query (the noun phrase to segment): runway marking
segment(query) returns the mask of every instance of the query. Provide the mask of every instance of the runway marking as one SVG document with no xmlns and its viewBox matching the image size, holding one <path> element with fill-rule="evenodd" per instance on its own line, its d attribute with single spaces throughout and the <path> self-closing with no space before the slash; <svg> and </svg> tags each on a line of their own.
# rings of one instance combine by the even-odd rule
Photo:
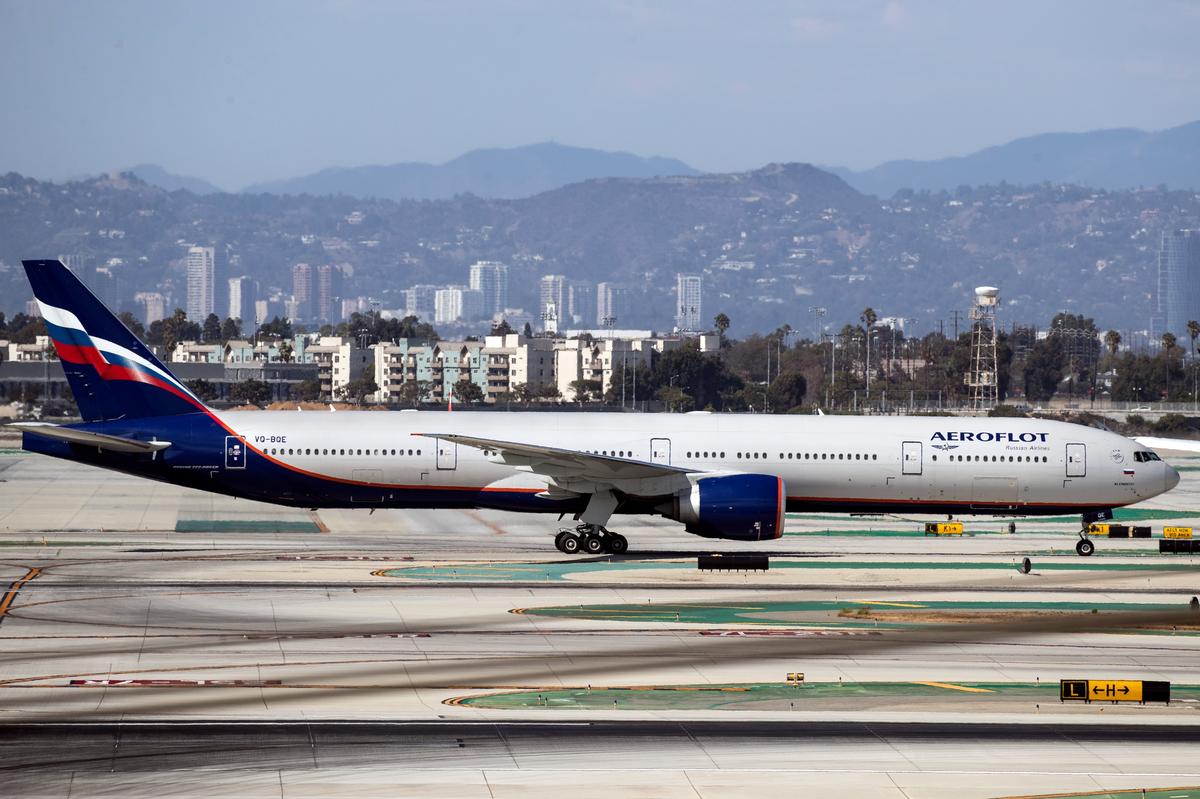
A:
<svg viewBox="0 0 1200 799">
<path fill-rule="evenodd" d="M 28 572 L 16 581 L 12 583 L 9 589 L 0 602 L 0 618 L 4 617 L 10 609 L 12 604 L 21 588 L 29 582 L 38 577 L 42 572 L 42 567 L 29 567 Z"/>
<path fill-rule="evenodd" d="M 912 684 L 964 692 L 971 693 L 994 693 L 995 690 L 947 683 L 919 681 Z"/>
<path fill-rule="evenodd" d="M 912 603 L 890 602 L 885 601 L 863 600 L 860 604 L 869 605 L 875 605 L 906 608 L 926 608 L 927 605 Z"/>
</svg>

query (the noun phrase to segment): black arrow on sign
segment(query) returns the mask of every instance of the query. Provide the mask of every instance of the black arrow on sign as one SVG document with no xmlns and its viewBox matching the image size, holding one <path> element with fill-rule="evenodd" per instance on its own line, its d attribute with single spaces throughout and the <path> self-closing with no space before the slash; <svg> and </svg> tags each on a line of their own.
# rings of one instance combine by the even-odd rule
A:
<svg viewBox="0 0 1200 799">
<path fill-rule="evenodd" d="M 1092 687 L 1092 692 L 1094 695 L 1098 695 L 1102 693 L 1115 693 L 1118 689 L 1110 687 L 1103 689 L 1098 685 Z M 1123 695 L 1127 695 L 1130 691 L 1129 686 L 1122 686 L 1119 690 Z"/>
</svg>

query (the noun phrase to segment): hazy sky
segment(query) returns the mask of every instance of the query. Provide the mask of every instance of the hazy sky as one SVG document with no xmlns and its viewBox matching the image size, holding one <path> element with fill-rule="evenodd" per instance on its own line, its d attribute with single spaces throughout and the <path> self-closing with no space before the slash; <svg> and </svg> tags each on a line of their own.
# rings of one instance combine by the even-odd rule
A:
<svg viewBox="0 0 1200 799">
<path fill-rule="evenodd" d="M 1200 2 L 838 0 L 833 2 L 608 2 L 504 0 L 485 2 L 386 2 L 382 0 L 132 1 L 0 0 L 0 170 L 56 179 L 149 162 L 235 190 L 255 181 L 301 174 L 332 165 L 447 160 L 469 149 L 545 141 L 678 157 L 703 170 L 737 170 L 784 160 L 867 167 L 894 157 L 930 158 L 963 153 L 1035 132 L 1125 126 L 1158 130 L 1200 118 Z"/>
</svg>

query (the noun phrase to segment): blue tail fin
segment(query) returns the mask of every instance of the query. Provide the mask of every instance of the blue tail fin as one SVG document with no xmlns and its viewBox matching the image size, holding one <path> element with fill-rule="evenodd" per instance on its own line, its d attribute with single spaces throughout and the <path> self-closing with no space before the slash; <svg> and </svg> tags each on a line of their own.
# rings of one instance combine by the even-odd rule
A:
<svg viewBox="0 0 1200 799">
<path fill-rule="evenodd" d="M 51 337 L 84 420 L 90 421 L 185 414 L 205 410 L 203 403 L 181 382 L 59 261 L 25 260 L 23 264 L 48 331 Z"/>
</svg>

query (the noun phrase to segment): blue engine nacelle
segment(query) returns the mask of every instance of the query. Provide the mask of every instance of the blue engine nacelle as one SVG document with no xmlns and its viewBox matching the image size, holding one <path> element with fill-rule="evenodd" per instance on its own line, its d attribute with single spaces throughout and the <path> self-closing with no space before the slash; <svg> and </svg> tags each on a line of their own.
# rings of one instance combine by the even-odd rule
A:
<svg viewBox="0 0 1200 799">
<path fill-rule="evenodd" d="M 760 474 L 728 474 L 724 475 L 688 475 L 692 483 L 690 491 L 680 492 L 674 499 L 668 517 L 683 522 L 687 532 L 705 537 L 747 541 L 778 539 L 783 533 L 786 492 L 783 480 L 777 476 Z"/>
</svg>

